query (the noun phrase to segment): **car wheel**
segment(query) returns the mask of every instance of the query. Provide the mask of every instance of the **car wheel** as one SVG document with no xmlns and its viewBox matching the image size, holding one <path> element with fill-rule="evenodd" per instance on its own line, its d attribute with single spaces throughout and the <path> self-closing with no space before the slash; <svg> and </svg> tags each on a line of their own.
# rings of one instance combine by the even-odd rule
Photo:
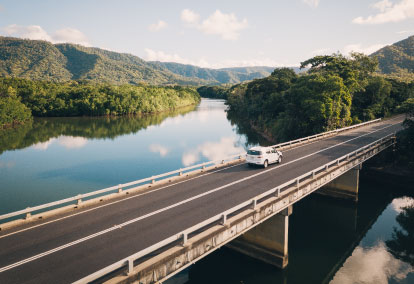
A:
<svg viewBox="0 0 414 284">
<path fill-rule="evenodd" d="M 279 156 L 278 161 L 279 165 L 282 161 L 282 156 Z"/>
<path fill-rule="evenodd" d="M 265 160 L 263 166 L 265 168 L 267 168 L 268 164 L 268 160 Z"/>
</svg>

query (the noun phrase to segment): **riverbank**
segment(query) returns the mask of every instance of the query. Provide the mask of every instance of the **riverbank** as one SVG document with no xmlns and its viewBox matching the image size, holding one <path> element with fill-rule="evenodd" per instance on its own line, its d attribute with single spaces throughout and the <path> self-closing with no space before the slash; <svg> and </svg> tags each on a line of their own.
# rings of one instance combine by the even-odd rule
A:
<svg viewBox="0 0 414 284">
<path fill-rule="evenodd" d="M 163 87 L 140 85 L 114 85 L 93 83 L 89 81 L 72 81 L 63 83 L 39 81 L 32 81 L 24 79 L 10 78 L 0 78 L 0 102 L 7 106 L 0 109 L 0 127 L 18 122 L 22 123 L 30 117 L 61 117 L 84 116 L 110 116 L 151 114 L 174 110 L 182 107 L 199 104 L 201 98 L 194 88 L 177 86 Z"/>
</svg>

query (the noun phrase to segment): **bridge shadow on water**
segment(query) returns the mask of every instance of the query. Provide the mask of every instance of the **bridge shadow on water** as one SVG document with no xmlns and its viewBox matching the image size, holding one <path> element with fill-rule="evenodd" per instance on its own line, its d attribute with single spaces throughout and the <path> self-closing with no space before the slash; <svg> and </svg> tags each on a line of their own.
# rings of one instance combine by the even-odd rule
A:
<svg viewBox="0 0 414 284">
<path fill-rule="evenodd" d="M 206 257 L 171 279 L 163 283 L 172 284 L 185 283 L 189 284 L 218 283 L 305 283 L 341 283 L 333 281 L 334 277 L 360 245 L 363 239 L 366 243 L 367 234 L 373 239 L 372 227 L 386 211 L 394 200 L 403 196 L 414 196 L 411 186 L 390 188 L 390 186 L 371 179 L 362 172 L 360 184 L 359 200 L 357 204 L 351 202 L 338 200 L 314 194 L 295 204 L 289 223 L 289 266 L 284 270 L 278 269 L 224 247 Z M 413 278 L 413 272 L 403 282 L 393 281 L 389 283 L 410 283 L 405 281 Z M 390 221 L 389 230 L 391 236 L 393 229 Z M 413 249 L 413 244 L 408 250 Z"/>
</svg>

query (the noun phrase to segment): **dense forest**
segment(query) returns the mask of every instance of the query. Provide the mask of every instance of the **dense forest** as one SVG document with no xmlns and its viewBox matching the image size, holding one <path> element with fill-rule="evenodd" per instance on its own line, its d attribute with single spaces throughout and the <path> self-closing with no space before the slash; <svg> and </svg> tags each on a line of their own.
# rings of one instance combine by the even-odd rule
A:
<svg viewBox="0 0 414 284">
<path fill-rule="evenodd" d="M 414 83 L 387 77 L 375 73 L 378 64 L 375 58 L 371 58 L 355 52 L 349 59 L 338 53 L 330 56 L 317 56 L 302 63 L 302 67 L 311 67 L 306 73 L 298 75 L 292 70 L 287 68 L 278 68 L 267 78 L 255 80 L 249 83 L 235 85 L 226 91 L 229 108 L 228 117 L 234 121 L 238 117 L 242 129 L 253 128 L 267 138 L 273 141 L 282 141 L 334 129 L 380 117 L 384 117 L 402 111 L 401 106 L 409 99 L 414 97 Z M 221 89 L 219 96 L 223 96 Z M 210 88 L 210 93 L 214 90 Z"/>
<path fill-rule="evenodd" d="M 88 80 L 100 83 L 123 84 L 136 84 L 145 83 L 153 85 L 191 85 L 198 86 L 208 84 L 239 83 L 243 81 L 266 77 L 270 74 L 273 68 L 269 67 L 248 67 L 217 69 L 212 69 L 169 62 L 146 61 L 134 55 L 110 51 L 98 48 L 86 47 L 79 45 L 66 43 L 62 44 L 53 44 L 47 41 L 31 40 L 0 36 L 0 77 L 6 77 L 23 78 L 33 80 L 40 80 L 66 82 L 72 80 Z"/>
<path fill-rule="evenodd" d="M 414 64 L 414 36 L 407 37 L 408 38 L 388 46 L 384 47 L 377 51 L 372 54 L 371 57 L 376 57 L 379 62 L 379 71 L 385 74 L 390 74 L 392 73 L 406 76 L 410 76 L 413 80 Z"/>
<path fill-rule="evenodd" d="M 73 81 L 63 83 L 39 81 L 11 78 L 0 78 L 0 126 L 5 127 L 31 119 L 32 115 L 37 117 L 50 116 L 91 116 L 114 115 L 130 115 L 156 113 L 199 103 L 200 98 L 195 89 L 177 86 L 173 87 L 160 87 L 140 85 L 119 85 L 100 84 L 85 81 L 81 82 Z"/>
<path fill-rule="evenodd" d="M 82 137 L 90 139 L 113 139 L 121 135 L 136 133 L 152 125 L 158 125 L 167 118 L 183 115 L 194 110 L 196 106 L 194 105 L 170 111 L 150 115 L 120 116 L 92 117 L 74 117 L 34 118 L 26 123 L 18 127 L 12 127 L 0 130 L 0 154 L 4 151 L 11 150 L 22 149 L 37 143 L 46 142 L 52 138 L 56 138 L 60 136 L 69 136 Z"/>
</svg>

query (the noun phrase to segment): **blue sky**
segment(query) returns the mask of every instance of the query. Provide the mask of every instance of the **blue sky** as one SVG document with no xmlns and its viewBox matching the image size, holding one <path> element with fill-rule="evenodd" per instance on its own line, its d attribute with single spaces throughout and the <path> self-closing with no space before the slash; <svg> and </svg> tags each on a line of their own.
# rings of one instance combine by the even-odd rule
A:
<svg viewBox="0 0 414 284">
<path fill-rule="evenodd" d="M 266 1 L 262 0 L 250 1 L 217 0 L 201 1 L 176 1 L 88 0 L 54 1 L 0 0 L 0 35 L 47 40 L 53 42 L 70 42 L 133 54 L 148 60 L 172 61 L 212 68 L 261 65 L 272 66 L 293 66 L 317 54 L 329 54 L 339 51 L 346 54 L 352 50 L 370 53 L 385 45 L 404 39 L 414 34 L 414 0 L 280 0 Z"/>
</svg>

